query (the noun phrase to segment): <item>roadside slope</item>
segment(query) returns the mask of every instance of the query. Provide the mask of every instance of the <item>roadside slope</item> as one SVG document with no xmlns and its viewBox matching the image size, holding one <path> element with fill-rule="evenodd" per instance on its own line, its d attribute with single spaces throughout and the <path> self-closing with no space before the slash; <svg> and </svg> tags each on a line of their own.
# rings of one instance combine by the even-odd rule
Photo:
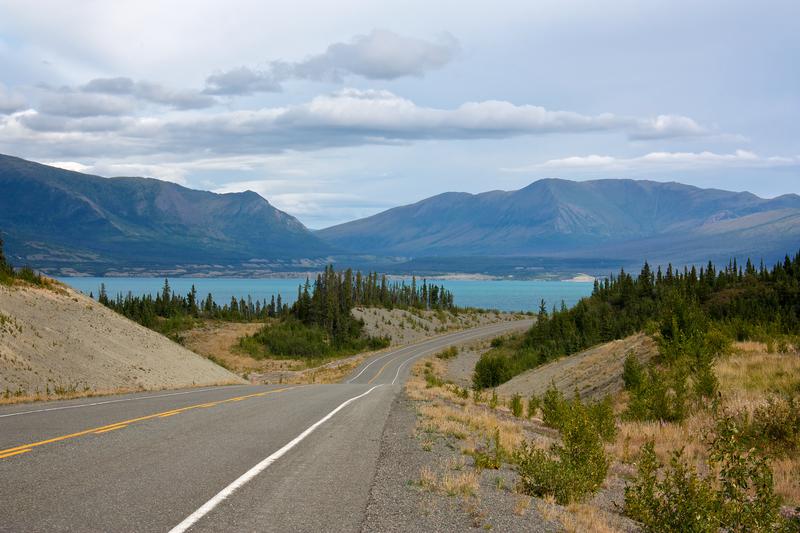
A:
<svg viewBox="0 0 800 533">
<path fill-rule="evenodd" d="M 210 361 L 129 320 L 71 289 L 50 290 L 41 288 L 0 286 L 0 395 L 43 396 L 121 390 L 145 390 L 222 383 L 241 383 L 241 379 Z"/>
<path fill-rule="evenodd" d="M 655 343 L 645 334 L 640 333 L 629 337 L 600 345 L 530 370 L 515 377 L 497 388 L 498 394 L 503 397 L 511 396 L 516 393 L 528 398 L 532 393 L 540 397 L 553 382 L 562 393 L 571 395 L 576 388 L 583 398 L 599 399 L 608 394 L 613 394 L 623 389 L 622 374 L 624 361 L 628 352 L 633 350 L 642 362 L 647 361 L 657 353 Z"/>
</svg>

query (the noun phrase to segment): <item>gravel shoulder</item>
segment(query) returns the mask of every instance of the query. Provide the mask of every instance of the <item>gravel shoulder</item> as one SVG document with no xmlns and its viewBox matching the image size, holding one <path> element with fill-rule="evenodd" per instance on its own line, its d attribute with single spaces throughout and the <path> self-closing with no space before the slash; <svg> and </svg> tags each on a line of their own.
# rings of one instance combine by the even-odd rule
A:
<svg viewBox="0 0 800 533">
<path fill-rule="evenodd" d="M 442 436 L 431 441 L 416 431 L 418 417 L 414 403 L 403 393 L 394 400 L 381 437 L 381 447 L 362 532 L 409 531 L 459 532 L 472 529 L 540 532 L 561 531 L 560 523 L 546 520 L 530 499 L 513 493 L 514 474 L 510 469 L 484 470 L 477 474 L 474 494 L 450 494 L 424 486 L 423 472 L 428 471 L 441 478 L 447 475 L 456 478 L 474 473 L 472 458 L 461 454 L 454 439 Z"/>
</svg>

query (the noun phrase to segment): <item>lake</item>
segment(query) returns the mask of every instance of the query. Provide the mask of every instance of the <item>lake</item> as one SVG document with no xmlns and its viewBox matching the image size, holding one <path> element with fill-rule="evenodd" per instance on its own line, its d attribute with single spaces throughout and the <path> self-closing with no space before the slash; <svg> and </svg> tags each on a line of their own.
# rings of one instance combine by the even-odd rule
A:
<svg viewBox="0 0 800 533">
<path fill-rule="evenodd" d="M 563 301 L 569 306 L 574 305 L 580 298 L 590 295 L 593 287 L 593 282 L 522 280 L 434 280 L 428 282 L 444 286 L 454 294 L 455 305 L 510 311 L 537 311 L 540 299 L 546 300 L 549 309 Z M 199 296 L 203 299 L 209 292 L 219 304 L 228 303 L 232 296 L 238 299 L 250 296 L 255 300 L 269 300 L 274 295 L 280 294 L 284 302 L 290 304 L 296 299 L 298 285 L 305 283 L 305 278 L 245 279 L 219 278 L 175 278 L 168 280 L 172 289 L 180 294 L 187 294 L 194 284 Z M 163 278 L 119 277 L 104 278 L 96 277 L 68 277 L 59 280 L 88 295 L 91 291 L 97 297 L 100 284 L 104 283 L 109 297 L 130 292 L 135 295 L 154 294 L 160 291 L 164 282 Z"/>
</svg>

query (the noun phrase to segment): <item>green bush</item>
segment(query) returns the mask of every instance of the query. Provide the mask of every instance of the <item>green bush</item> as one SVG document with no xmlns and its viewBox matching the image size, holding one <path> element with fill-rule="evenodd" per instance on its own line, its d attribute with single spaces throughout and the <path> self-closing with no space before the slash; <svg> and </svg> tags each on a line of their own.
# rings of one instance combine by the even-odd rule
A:
<svg viewBox="0 0 800 533">
<path fill-rule="evenodd" d="M 609 464 L 600 435 L 587 409 L 576 409 L 564 421 L 561 429 L 563 444 L 554 444 L 548 452 L 534 448 L 525 443 L 516 451 L 514 458 L 519 479 L 519 490 L 528 495 L 540 497 L 549 495 L 554 497 L 562 505 L 581 500 L 598 489 L 605 478 Z"/>
<path fill-rule="evenodd" d="M 492 354 L 489 351 L 481 356 L 475 368 L 473 376 L 473 383 L 476 388 L 489 388 L 497 386 L 508 380 L 512 375 L 508 360 L 505 356 Z"/>
<path fill-rule="evenodd" d="M 616 424 L 611 397 L 607 396 L 601 401 L 590 403 L 583 403 L 576 391 L 572 400 L 568 400 L 552 383 L 543 396 L 542 403 L 543 422 L 548 426 L 563 431 L 577 417 L 587 417 L 594 429 L 601 438 L 608 442 L 612 441 L 616 433 Z"/>
<path fill-rule="evenodd" d="M 800 401 L 797 397 L 789 395 L 768 397 L 767 404 L 755 409 L 750 417 L 745 412 L 735 418 L 741 430 L 741 438 L 746 446 L 764 450 L 775 456 L 779 457 L 800 451 Z"/>
<path fill-rule="evenodd" d="M 636 390 L 641 386 L 644 379 L 644 368 L 634 351 L 630 350 L 626 356 L 623 368 L 623 380 L 625 390 Z"/>
<path fill-rule="evenodd" d="M 534 417 L 541 405 L 541 399 L 535 395 L 531 395 L 528 401 L 527 412 L 527 417 L 530 418 Z"/>
<path fill-rule="evenodd" d="M 780 499 L 774 494 L 772 474 L 767 458 L 753 451 L 742 451 L 741 429 L 733 418 L 724 418 L 718 421 L 716 434 L 709 446 L 709 471 L 719 473 L 702 476 L 684 462 L 682 450 L 675 452 L 664 472 L 659 476 L 660 465 L 654 451 L 654 443 L 650 442 L 643 447 L 635 480 L 625 489 L 625 513 L 643 524 L 645 531 L 656 532 L 684 532 L 752 531 L 756 532 L 789 531 L 789 524 L 780 517 Z"/>
<path fill-rule="evenodd" d="M 681 421 L 686 417 L 688 396 L 687 389 L 687 380 L 689 371 L 687 365 L 678 365 L 672 368 L 664 370 L 651 366 L 638 387 L 631 390 L 630 400 L 625 417 L 632 420 L 651 420 L 675 422 Z"/>
<path fill-rule="evenodd" d="M 515 417 L 521 417 L 524 409 L 521 395 L 515 393 L 512 397 L 509 403 L 510 410 Z"/>
<path fill-rule="evenodd" d="M 472 454 L 474 461 L 474 466 L 478 469 L 499 469 L 502 465 L 503 461 L 507 454 L 500 442 L 500 437 L 499 430 L 495 430 L 492 441 L 487 443 L 486 447 L 476 449 Z"/>
</svg>

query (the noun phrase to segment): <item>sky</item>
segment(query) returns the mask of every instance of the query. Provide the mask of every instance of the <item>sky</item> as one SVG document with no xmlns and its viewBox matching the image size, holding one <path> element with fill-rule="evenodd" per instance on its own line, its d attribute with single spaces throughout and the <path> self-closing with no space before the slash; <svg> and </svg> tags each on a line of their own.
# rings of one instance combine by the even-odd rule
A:
<svg viewBox="0 0 800 533">
<path fill-rule="evenodd" d="M 790 1 L 503 1 L 248 1 L 0 1 L 0 152 L 101 176 L 143 175 L 215 192 L 255 191 L 312 228 L 326 227 L 448 191 L 514 190 L 546 177 L 581 180 L 603 178 L 651 179 L 755 193 L 766 198 L 800 191 L 800 2 Z"/>
</svg>

